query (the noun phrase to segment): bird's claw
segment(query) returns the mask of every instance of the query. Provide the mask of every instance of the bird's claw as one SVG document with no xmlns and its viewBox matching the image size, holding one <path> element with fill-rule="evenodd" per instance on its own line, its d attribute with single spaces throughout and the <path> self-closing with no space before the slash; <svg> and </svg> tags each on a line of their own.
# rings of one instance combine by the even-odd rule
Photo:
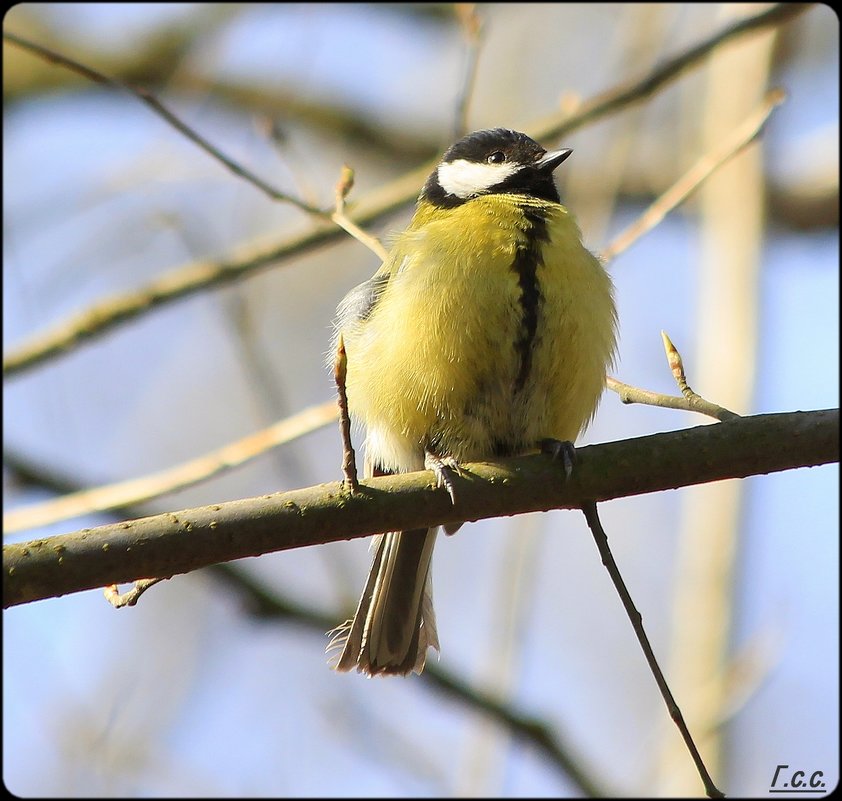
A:
<svg viewBox="0 0 842 801">
<path fill-rule="evenodd" d="M 561 461 L 563 465 L 566 479 L 570 480 L 576 460 L 575 447 L 571 441 L 566 441 L 549 438 L 541 440 L 540 445 L 542 453 L 548 454 L 553 461 Z"/>
<path fill-rule="evenodd" d="M 426 469 L 432 471 L 435 475 L 438 488 L 444 487 L 447 491 L 453 504 L 456 505 L 456 498 L 454 477 L 458 475 L 461 476 L 461 470 L 456 460 L 452 457 L 440 457 L 426 450 L 424 463 Z"/>
</svg>

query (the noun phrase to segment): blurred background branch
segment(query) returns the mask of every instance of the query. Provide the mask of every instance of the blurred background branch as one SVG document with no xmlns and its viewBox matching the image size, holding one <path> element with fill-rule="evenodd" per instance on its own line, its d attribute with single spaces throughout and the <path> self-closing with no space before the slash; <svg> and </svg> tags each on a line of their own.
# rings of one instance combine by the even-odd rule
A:
<svg viewBox="0 0 842 801">
<path fill-rule="evenodd" d="M 330 229 L 319 229 L 309 234 L 304 234 L 239 263 L 236 259 L 225 264 L 190 265 L 170 273 L 162 280 L 130 296 L 108 298 L 41 333 L 4 355 L 4 375 L 10 377 L 45 360 L 66 353 L 78 344 L 173 300 L 242 278 L 256 270 L 302 253 L 310 248 L 339 238 L 340 234 Z M 672 59 L 643 78 L 619 86 L 581 105 L 573 115 L 555 114 L 527 127 L 538 140 L 560 137 L 650 97 L 695 65 L 699 65 L 714 50 L 733 39 L 766 27 L 784 24 L 808 8 L 801 4 L 781 4 L 741 21 Z M 413 199 L 426 174 L 435 164 L 428 164 L 381 188 L 374 197 L 366 196 L 349 210 L 349 216 L 355 223 L 365 226 L 398 209 Z M 4 32 L 4 39 L 15 41 L 16 37 Z"/>
</svg>

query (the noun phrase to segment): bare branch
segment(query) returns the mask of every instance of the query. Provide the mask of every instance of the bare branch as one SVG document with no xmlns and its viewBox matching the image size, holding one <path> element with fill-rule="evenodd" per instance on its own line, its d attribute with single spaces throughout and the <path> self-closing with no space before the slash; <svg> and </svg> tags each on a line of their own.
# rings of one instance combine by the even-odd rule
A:
<svg viewBox="0 0 842 801">
<path fill-rule="evenodd" d="M 545 138 L 559 138 L 603 118 L 649 98 L 692 68 L 698 66 L 720 46 L 744 36 L 772 27 L 781 26 L 812 7 L 811 3 L 780 3 L 755 15 L 744 18 L 675 57 L 666 61 L 643 78 L 630 81 L 620 85 L 576 106 L 575 114 L 560 119 L 558 114 L 549 115 L 546 119 L 537 123 L 530 129 L 538 140 Z"/>
<path fill-rule="evenodd" d="M 230 172 L 252 184 L 274 201 L 287 202 L 308 213 L 326 217 L 325 212 L 273 187 L 262 179 L 225 154 L 169 110 L 148 90 L 105 75 L 83 64 L 56 52 L 44 46 L 12 33 L 4 32 L 2 37 L 7 41 L 53 63 L 73 71 L 94 82 L 128 92 L 147 106 L 160 117 L 216 160 L 223 164 Z"/>
<path fill-rule="evenodd" d="M 140 289 L 112 295 L 69 317 L 43 332 L 34 336 L 4 356 L 3 369 L 5 377 L 12 377 L 49 359 L 70 351 L 80 343 L 103 334 L 120 324 L 161 306 L 208 289 L 232 283 L 275 263 L 297 256 L 341 237 L 343 233 L 333 225 L 321 224 L 303 233 L 287 238 L 281 244 L 266 248 L 250 246 L 227 262 L 207 261 L 191 262 L 156 279 Z M 423 179 L 413 173 L 368 195 L 366 201 L 358 203 L 353 219 L 358 225 L 365 225 L 392 213 L 417 194 L 417 185 Z"/>
<path fill-rule="evenodd" d="M 83 490 L 44 502 L 16 508 L 3 515 L 3 528 L 5 534 L 45 525 L 91 513 L 127 507 L 191 486 L 244 463 L 271 449 L 315 430 L 335 419 L 337 415 L 336 402 L 331 401 L 317 406 L 308 408 L 268 427 L 187 462 L 138 478 Z"/>
<path fill-rule="evenodd" d="M 320 225 L 315 229 L 294 236 L 262 252 L 224 263 L 214 262 L 192 263 L 173 271 L 136 292 L 114 295 L 32 337 L 6 355 L 3 364 L 4 375 L 10 377 L 68 351 L 82 342 L 102 334 L 114 327 L 152 309 L 200 291 L 232 282 L 274 263 L 282 261 L 338 239 L 342 233 L 331 225 Z M 743 19 L 661 66 L 642 79 L 622 85 L 580 105 L 572 116 L 562 110 L 529 127 L 529 132 L 538 140 L 556 138 L 647 98 L 692 67 L 698 65 L 720 45 L 765 28 L 784 24 L 810 7 L 806 4 L 780 4 L 751 17 Z M 355 224 L 364 226 L 395 212 L 415 199 L 419 187 L 435 164 L 430 162 L 370 193 L 357 203 L 348 216 Z"/>
<path fill-rule="evenodd" d="M 338 395 L 338 407 L 341 439 L 343 447 L 343 455 L 342 470 L 344 478 L 344 484 L 351 493 L 359 493 L 359 485 L 355 454 L 351 436 L 351 423 L 349 413 L 346 388 L 347 366 L 347 357 L 342 334 L 340 332 L 337 343 L 337 350 L 334 365 L 334 377 Z"/>
<path fill-rule="evenodd" d="M 690 405 L 692 410 L 701 412 L 722 421 L 739 417 L 736 413 L 708 401 L 693 390 L 688 384 L 684 369 L 682 357 L 666 332 L 660 331 L 669 365 L 680 391 Z"/>
<path fill-rule="evenodd" d="M 760 107 L 735 129 L 730 137 L 713 151 L 703 156 L 676 182 L 651 204 L 643 214 L 616 237 L 601 253 L 602 261 L 608 263 L 656 226 L 706 180 L 722 166 L 746 147 L 759 135 L 773 110 L 785 100 L 786 94 L 782 89 L 775 88 L 769 91 Z"/>
<path fill-rule="evenodd" d="M 710 408 L 703 408 L 689 399 L 681 396 L 674 396 L 647 390 L 627 384 L 609 376 L 606 380 L 606 388 L 616 393 L 623 404 L 639 404 L 692 412 L 696 412 L 722 420 L 716 410 L 721 408 L 711 404 Z M 722 410 L 729 414 L 728 410 Z"/>
<path fill-rule="evenodd" d="M 347 165 L 343 165 L 341 175 L 336 187 L 335 209 L 331 217 L 333 221 L 377 255 L 382 262 L 386 260 L 388 253 L 379 240 L 366 232 L 348 217 L 345 210 L 346 198 L 353 186 L 354 178 L 354 170 Z"/>
<path fill-rule="evenodd" d="M 682 393 L 681 397 L 667 395 L 646 390 L 623 383 L 611 377 L 606 377 L 606 387 L 610 390 L 616 392 L 624 404 L 636 403 L 699 413 L 712 417 L 722 422 L 739 417 L 737 414 L 705 399 L 692 390 L 687 383 L 681 356 L 666 333 L 662 330 L 661 334 L 669 366 Z"/>
<path fill-rule="evenodd" d="M 584 500 L 600 501 L 702 483 L 839 461 L 838 409 L 745 417 L 723 423 L 580 448 L 573 482 L 560 481 L 559 465 L 540 455 L 464 465 L 455 506 L 445 489 L 437 488 L 429 472 L 384 476 L 363 481 L 358 493 L 350 494 L 340 482 L 139 519 L 3 547 L 4 607 L 78 591 L 136 580 L 140 576 L 172 576 L 222 561 L 363 536 L 390 530 L 402 530 L 559 508 L 579 508 Z M 629 465 L 644 463 L 648 470 L 630 470 Z"/>
<path fill-rule="evenodd" d="M 596 503 L 589 502 L 582 505 L 582 509 L 601 557 L 602 562 L 608 572 L 625 609 L 668 710 L 671 718 L 677 726 L 705 787 L 706 793 L 710 798 L 725 798 L 724 794 L 716 787 L 707 769 L 660 667 L 642 624 L 642 616 L 636 607 L 623 579 L 609 546 L 608 539 L 600 521 Z"/>
</svg>

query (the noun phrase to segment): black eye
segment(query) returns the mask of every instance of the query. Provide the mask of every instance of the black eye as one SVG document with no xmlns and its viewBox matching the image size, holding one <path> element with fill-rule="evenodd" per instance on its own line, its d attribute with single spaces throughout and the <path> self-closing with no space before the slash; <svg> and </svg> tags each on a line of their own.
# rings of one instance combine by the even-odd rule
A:
<svg viewBox="0 0 842 801">
<path fill-rule="evenodd" d="M 501 151 L 496 151 L 487 156 L 487 162 L 491 164 L 497 164 L 502 163 L 506 161 L 506 155 Z"/>
</svg>

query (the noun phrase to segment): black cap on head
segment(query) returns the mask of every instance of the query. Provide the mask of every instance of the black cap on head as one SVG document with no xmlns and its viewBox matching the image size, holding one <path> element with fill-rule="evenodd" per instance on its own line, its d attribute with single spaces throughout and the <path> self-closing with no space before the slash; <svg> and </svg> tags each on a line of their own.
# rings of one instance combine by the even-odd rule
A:
<svg viewBox="0 0 842 801">
<path fill-rule="evenodd" d="M 566 150 L 549 153 L 539 144 L 524 133 L 502 128 L 472 132 L 456 142 L 447 150 L 435 171 L 429 176 L 422 193 L 422 198 L 441 207 L 454 207 L 478 196 L 497 193 L 518 194 L 559 202 L 559 198 L 552 172 L 572 151 Z"/>
<path fill-rule="evenodd" d="M 497 128 L 472 132 L 450 146 L 442 158 L 442 162 L 452 162 L 458 159 L 463 159 L 473 162 L 484 162 L 491 153 L 499 150 L 511 161 L 525 164 L 534 162 L 546 152 L 544 148 L 524 133 L 504 128 Z"/>
</svg>

